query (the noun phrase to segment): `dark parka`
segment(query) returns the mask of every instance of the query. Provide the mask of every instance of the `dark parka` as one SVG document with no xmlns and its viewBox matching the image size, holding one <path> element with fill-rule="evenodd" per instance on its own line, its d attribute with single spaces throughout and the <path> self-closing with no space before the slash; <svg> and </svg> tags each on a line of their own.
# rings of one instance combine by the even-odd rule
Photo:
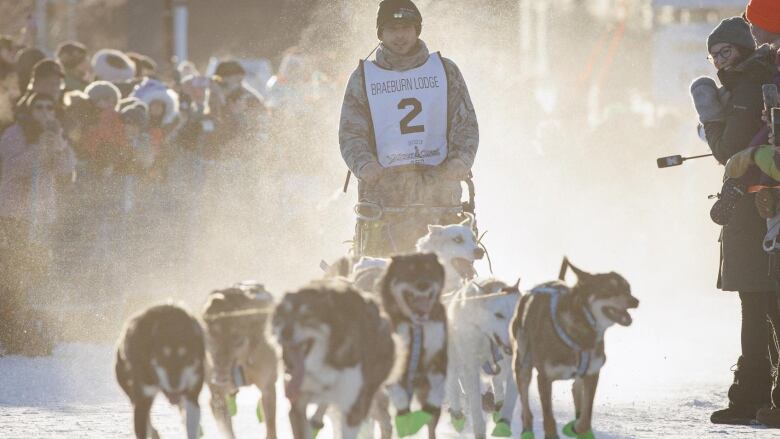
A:
<svg viewBox="0 0 780 439">
<path fill-rule="evenodd" d="M 704 123 L 704 127 L 708 144 L 715 157 L 721 164 L 725 164 L 731 156 L 748 147 L 752 139 L 765 123 L 761 120 L 763 107 L 762 84 L 771 83 L 776 68 L 768 47 L 761 47 L 747 59 L 733 68 L 723 69 L 718 72 L 719 79 L 731 95 L 726 105 L 726 121 Z M 718 287 L 724 291 L 757 292 L 774 290 L 774 283 L 768 276 L 768 258 L 762 247 L 763 238 L 766 232 L 766 221 L 759 216 L 754 204 L 755 194 L 748 194 L 741 199 L 737 205 L 731 221 L 721 231 L 721 255 Z"/>
</svg>

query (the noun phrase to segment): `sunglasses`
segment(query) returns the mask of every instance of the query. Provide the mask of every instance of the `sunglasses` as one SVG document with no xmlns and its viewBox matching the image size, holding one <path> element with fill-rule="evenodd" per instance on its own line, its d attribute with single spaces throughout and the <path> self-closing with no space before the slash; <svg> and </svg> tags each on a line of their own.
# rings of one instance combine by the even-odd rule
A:
<svg viewBox="0 0 780 439">
<path fill-rule="evenodd" d="M 707 58 L 709 61 L 714 62 L 719 58 L 725 61 L 729 59 L 732 56 L 734 48 L 731 46 L 727 46 L 714 53 L 710 54 Z"/>
</svg>

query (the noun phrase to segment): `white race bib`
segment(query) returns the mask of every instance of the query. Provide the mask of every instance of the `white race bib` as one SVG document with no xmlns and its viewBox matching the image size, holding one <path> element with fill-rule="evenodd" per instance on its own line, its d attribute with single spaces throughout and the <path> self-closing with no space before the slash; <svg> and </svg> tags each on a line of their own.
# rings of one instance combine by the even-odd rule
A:
<svg viewBox="0 0 780 439">
<path fill-rule="evenodd" d="M 448 149 L 447 137 L 448 129 L 448 102 L 447 93 L 448 87 L 445 69 L 441 58 L 438 52 L 430 55 L 426 63 L 414 69 L 401 72 L 383 69 L 372 62 L 363 62 L 362 65 L 374 134 L 378 161 L 384 167 L 389 167 L 412 164 L 437 165 L 446 160 Z"/>
</svg>

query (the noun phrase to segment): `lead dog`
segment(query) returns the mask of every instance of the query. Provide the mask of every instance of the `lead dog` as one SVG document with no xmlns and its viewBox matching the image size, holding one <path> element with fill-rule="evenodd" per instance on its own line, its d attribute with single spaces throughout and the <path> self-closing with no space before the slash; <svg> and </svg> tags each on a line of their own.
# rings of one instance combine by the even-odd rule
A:
<svg viewBox="0 0 780 439">
<path fill-rule="evenodd" d="M 161 390 L 172 404 L 177 404 L 184 418 L 188 439 L 196 439 L 199 429 L 200 411 L 198 400 L 204 378 L 204 339 L 202 330 L 196 319 L 183 309 L 174 305 L 158 305 L 136 315 L 127 322 L 118 343 L 115 371 L 118 383 L 130 399 L 134 409 L 134 430 L 137 439 L 160 438 L 150 421 L 150 410 L 156 394 Z"/>
<path fill-rule="evenodd" d="M 230 399 L 234 403 L 236 394 L 241 386 L 255 385 L 262 393 L 262 409 L 258 407 L 258 419 L 265 419 L 267 437 L 273 439 L 277 438 L 276 427 L 276 392 L 275 385 L 278 374 L 278 359 L 276 351 L 267 338 L 267 326 L 274 303 L 271 294 L 265 290 L 263 286 L 253 282 L 246 282 L 227 289 L 214 291 L 209 296 L 202 314 L 202 319 L 206 324 L 207 370 L 208 384 L 211 395 L 210 404 L 219 430 L 223 437 L 234 439 L 230 410 L 227 403 Z"/>
<path fill-rule="evenodd" d="M 482 411 L 481 384 L 483 377 L 489 378 L 493 392 L 501 404 L 496 417 L 497 426 L 493 433 L 494 436 L 510 434 L 511 417 L 517 396 L 511 369 L 510 321 L 520 296 L 518 287 L 493 279 L 471 281 L 452 296 L 448 296 L 447 312 L 449 324 L 449 370 L 447 376 L 447 398 L 450 415 L 456 430 L 463 430 L 467 413 L 471 419 L 475 438 L 486 438 L 486 426 Z"/>
<path fill-rule="evenodd" d="M 592 438 L 591 424 L 593 404 L 600 371 L 606 360 L 604 345 L 604 331 L 616 323 L 622 326 L 629 326 L 633 321 L 627 309 L 637 308 L 640 302 L 631 294 L 629 283 L 617 273 L 593 274 L 582 271 L 564 259 L 559 281 L 549 282 L 536 287 L 529 294 L 522 297 L 512 321 L 513 367 L 522 405 L 523 439 L 533 439 L 533 421 L 529 401 L 529 388 L 533 369 L 537 369 L 537 380 L 544 418 L 545 438 L 557 438 L 556 423 L 553 415 L 551 390 L 552 382 L 558 380 L 575 379 L 572 391 L 577 419 L 566 425 L 563 431 L 567 437 Z M 562 282 L 567 268 L 571 268 L 577 278 L 576 284 L 570 288 Z"/>
<path fill-rule="evenodd" d="M 281 349 L 283 362 L 286 370 L 285 391 L 291 404 L 290 419 L 295 439 L 312 438 L 311 426 L 306 419 L 306 408 L 310 403 L 335 408 L 336 422 L 341 438 L 348 439 L 355 438 L 370 409 L 377 390 L 386 383 L 397 380 L 403 366 L 397 362 L 398 345 L 393 335 L 391 324 L 376 302 L 364 296 L 346 282 L 331 280 L 314 283 L 296 292 L 286 294 L 274 312 L 271 327 L 273 338 Z"/>
</svg>

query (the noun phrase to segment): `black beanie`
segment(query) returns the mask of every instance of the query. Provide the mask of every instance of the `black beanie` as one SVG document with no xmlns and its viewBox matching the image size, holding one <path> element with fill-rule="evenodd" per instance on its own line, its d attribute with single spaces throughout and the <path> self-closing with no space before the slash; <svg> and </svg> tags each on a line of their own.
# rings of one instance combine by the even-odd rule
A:
<svg viewBox="0 0 780 439">
<path fill-rule="evenodd" d="M 382 0 L 379 5 L 377 16 L 377 36 L 379 37 L 383 26 L 392 20 L 397 19 L 407 20 L 413 23 L 417 31 L 417 36 L 421 34 L 422 20 L 421 13 L 415 4 L 410 0 Z"/>
<path fill-rule="evenodd" d="M 728 43 L 748 50 L 752 52 L 755 48 L 756 44 L 752 36 L 749 25 L 742 17 L 737 16 L 725 19 L 712 31 L 707 40 L 707 48 L 709 52 L 713 46 L 720 43 Z"/>
</svg>

